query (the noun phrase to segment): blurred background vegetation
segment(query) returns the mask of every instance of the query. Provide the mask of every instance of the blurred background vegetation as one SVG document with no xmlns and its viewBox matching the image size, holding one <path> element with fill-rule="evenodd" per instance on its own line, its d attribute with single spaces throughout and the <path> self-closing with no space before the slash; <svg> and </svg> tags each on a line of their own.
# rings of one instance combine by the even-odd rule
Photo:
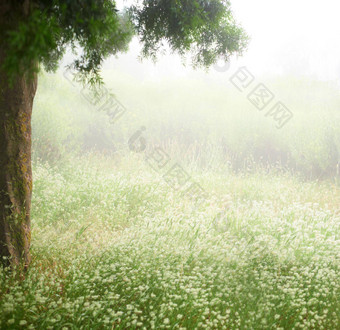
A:
<svg viewBox="0 0 340 330">
<path fill-rule="evenodd" d="M 81 95 L 80 90 L 70 84 L 64 77 L 62 71 L 55 74 L 41 73 L 39 88 L 34 107 L 33 124 L 33 158 L 49 162 L 52 166 L 72 155 L 83 155 L 87 153 L 104 154 L 118 161 L 130 153 L 127 142 L 131 135 L 142 126 L 146 127 L 144 134 L 149 148 L 156 145 L 160 146 L 174 159 L 179 159 L 182 165 L 192 165 L 200 169 L 243 171 L 251 172 L 260 169 L 271 171 L 286 171 L 294 173 L 306 179 L 325 179 L 338 181 L 340 177 L 340 93 L 337 85 L 309 77 L 284 75 L 259 77 L 257 82 L 263 82 L 275 95 L 277 100 L 281 100 L 294 114 L 294 118 L 281 129 L 277 129 L 272 118 L 265 116 L 265 111 L 260 112 L 247 100 L 246 93 L 240 93 L 229 81 L 227 73 L 223 84 L 212 79 L 200 79 L 191 76 L 154 80 L 142 79 L 136 75 L 110 68 L 103 71 L 105 85 L 128 110 L 116 123 L 110 124 L 107 114 L 100 112 Z"/>
</svg>

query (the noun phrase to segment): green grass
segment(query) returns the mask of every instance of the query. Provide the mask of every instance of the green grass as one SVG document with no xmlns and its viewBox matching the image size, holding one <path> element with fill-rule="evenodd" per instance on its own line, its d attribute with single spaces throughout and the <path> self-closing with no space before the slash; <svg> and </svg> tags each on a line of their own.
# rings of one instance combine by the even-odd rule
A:
<svg viewBox="0 0 340 330">
<path fill-rule="evenodd" d="M 61 74 L 45 74 L 40 77 L 39 87 L 35 101 L 32 124 L 33 128 L 33 144 L 34 158 L 48 159 L 51 163 L 67 154 L 81 154 L 90 150 L 117 154 L 125 151 L 128 139 L 143 125 L 147 130 L 143 133 L 148 146 L 160 145 L 171 155 L 175 155 L 183 162 L 194 162 L 203 168 L 219 167 L 226 163 L 236 171 L 252 170 L 257 167 L 276 166 L 300 173 L 306 178 L 323 178 L 340 180 L 340 96 L 338 87 L 326 82 L 317 81 L 310 77 L 300 78 L 287 76 L 277 77 L 258 77 L 259 81 L 263 81 L 275 94 L 277 99 L 283 102 L 294 114 L 293 119 L 279 131 L 272 118 L 264 116 L 267 110 L 259 111 L 248 100 L 245 93 L 241 93 L 228 81 L 232 71 L 226 75 L 223 83 L 201 79 L 187 78 L 171 80 L 163 80 L 158 83 L 147 82 L 134 76 L 114 70 L 104 71 L 106 87 L 115 93 L 118 99 L 128 111 L 116 122 L 110 125 L 108 115 L 91 104 L 82 97 L 81 88 L 74 88 Z"/>
<path fill-rule="evenodd" d="M 340 254 L 340 188 L 326 182 L 303 182 L 287 174 L 266 174 L 262 172 L 248 174 L 218 173 L 185 168 L 208 193 L 207 200 L 196 209 L 190 199 L 171 189 L 158 174 L 152 171 L 140 156 L 132 155 L 117 162 L 115 159 L 94 157 L 78 159 L 52 166 L 37 162 L 34 167 L 34 187 L 32 217 L 32 265 L 24 278 L 4 270 L 0 270 L 0 328 L 5 329 L 143 329 L 340 329 L 340 282 L 339 278 Z"/>
</svg>

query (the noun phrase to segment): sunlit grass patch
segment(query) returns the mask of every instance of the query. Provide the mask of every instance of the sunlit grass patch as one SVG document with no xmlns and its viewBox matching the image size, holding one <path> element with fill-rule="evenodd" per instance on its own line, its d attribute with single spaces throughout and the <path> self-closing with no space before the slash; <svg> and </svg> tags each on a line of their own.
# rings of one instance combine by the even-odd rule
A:
<svg viewBox="0 0 340 330">
<path fill-rule="evenodd" d="M 129 167 L 114 165 L 110 159 L 75 160 L 53 167 L 43 163 L 36 163 L 34 169 L 35 182 L 32 217 L 33 229 L 32 251 L 33 259 L 31 268 L 23 279 L 2 269 L 0 279 L 0 328 L 7 329 L 29 328 L 58 329 L 124 329 L 128 328 L 163 329 L 338 329 L 340 322 L 340 291 L 339 270 L 340 242 L 339 189 L 330 184 L 304 183 L 288 175 L 238 174 L 191 171 L 191 176 L 207 190 L 207 200 L 196 209 L 190 199 L 173 190 L 141 160 L 129 162 Z"/>
</svg>

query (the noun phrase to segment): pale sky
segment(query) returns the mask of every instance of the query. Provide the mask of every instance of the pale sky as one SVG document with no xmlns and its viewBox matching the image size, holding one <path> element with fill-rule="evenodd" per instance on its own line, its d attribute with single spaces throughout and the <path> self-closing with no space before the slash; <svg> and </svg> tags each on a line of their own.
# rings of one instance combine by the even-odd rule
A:
<svg viewBox="0 0 340 330">
<path fill-rule="evenodd" d="M 339 79 L 340 75 L 340 22 L 339 18 L 340 8 L 340 2 L 336 0 L 326 0 L 322 1 L 310 0 L 287 0 L 283 1 L 271 0 L 237 0 L 232 2 L 235 14 L 238 19 L 252 38 L 249 50 L 244 58 L 244 62 L 260 71 L 268 72 L 295 70 L 305 73 L 316 74 L 322 78 Z"/>
<path fill-rule="evenodd" d="M 283 74 L 290 73 L 314 75 L 321 79 L 340 81 L 340 0 L 326 0 L 322 1 L 310 0 L 287 0 L 283 1 L 273 0 L 232 0 L 231 2 L 236 20 L 242 25 L 250 36 L 251 40 L 248 50 L 242 59 L 232 59 L 232 66 L 246 65 L 255 75 L 270 74 Z M 146 60 L 141 64 L 136 59 L 138 52 L 138 44 L 135 40 L 131 45 L 129 53 L 114 61 L 115 64 L 142 75 L 146 75 L 150 78 L 166 76 L 186 75 L 191 73 L 191 69 L 182 67 L 179 59 L 173 56 L 163 57 L 155 66 Z M 121 8 L 125 0 L 121 0 L 117 2 Z"/>
</svg>

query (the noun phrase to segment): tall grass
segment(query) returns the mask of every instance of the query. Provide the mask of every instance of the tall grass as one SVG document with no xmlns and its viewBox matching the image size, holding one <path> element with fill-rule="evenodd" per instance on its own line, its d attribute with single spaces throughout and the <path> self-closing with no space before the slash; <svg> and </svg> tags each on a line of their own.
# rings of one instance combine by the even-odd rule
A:
<svg viewBox="0 0 340 330">
<path fill-rule="evenodd" d="M 280 130 L 276 129 L 274 121 L 259 111 L 226 79 L 225 85 L 218 84 L 213 81 L 183 79 L 174 81 L 164 81 L 158 84 L 145 82 L 121 73 L 106 71 L 106 87 L 112 90 L 118 99 L 129 110 L 119 121 L 111 125 L 105 113 L 99 112 L 82 97 L 79 89 L 75 88 L 61 75 L 46 75 L 41 78 L 40 88 L 35 105 L 33 121 L 35 157 L 52 161 L 68 153 L 92 151 L 119 156 L 128 152 L 127 143 L 132 134 L 142 126 L 146 127 L 145 136 L 148 146 L 159 145 L 172 156 L 189 163 L 193 162 L 203 168 L 220 167 L 227 164 L 236 171 L 253 170 L 259 167 L 287 170 L 302 174 L 306 178 L 339 179 L 340 171 L 340 95 L 335 86 L 325 82 L 314 81 L 309 78 L 283 77 L 276 78 L 264 77 L 267 86 L 275 93 L 277 98 L 286 104 L 294 114 L 293 119 Z"/>
<path fill-rule="evenodd" d="M 35 181 L 32 216 L 32 265 L 24 278 L 0 269 L 0 329 L 32 329 L 164 329 L 338 329 L 340 324 L 339 282 L 340 224 L 340 189 L 329 183 L 302 182 L 286 174 L 268 176 L 264 172 L 232 174 L 190 170 L 191 175 L 207 190 L 207 200 L 197 208 L 193 207 L 191 199 L 170 188 L 159 175 L 155 174 L 139 155 L 132 154 L 116 163 L 111 157 L 97 156 L 78 158 L 54 166 L 36 161 L 34 168 Z"/>
</svg>

